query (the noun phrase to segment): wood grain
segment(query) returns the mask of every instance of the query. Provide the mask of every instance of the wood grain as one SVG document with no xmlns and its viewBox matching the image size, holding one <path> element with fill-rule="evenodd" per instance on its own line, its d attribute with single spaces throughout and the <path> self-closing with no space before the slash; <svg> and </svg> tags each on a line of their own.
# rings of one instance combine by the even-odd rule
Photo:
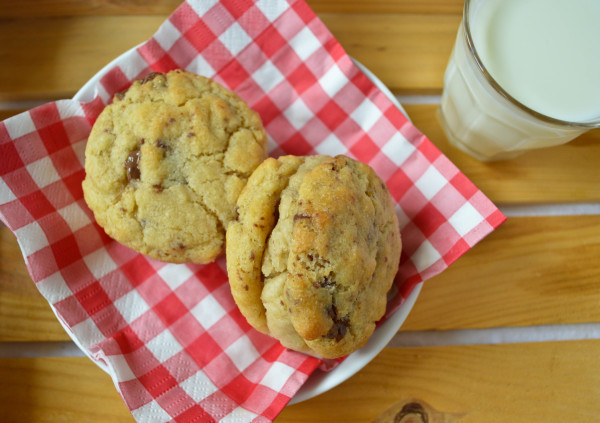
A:
<svg viewBox="0 0 600 423">
<path fill-rule="evenodd" d="M 482 163 L 453 147 L 448 143 L 437 118 L 437 105 L 406 105 L 406 109 L 414 124 L 433 141 L 439 149 L 493 201 L 503 204 L 594 202 L 600 201 L 600 130 L 596 129 L 585 134 L 565 145 L 530 151 L 514 159 L 498 162 Z"/>
<path fill-rule="evenodd" d="M 26 110 L 23 109 L 11 109 L 7 110 L 0 110 L 0 121 L 2 121 L 6 119 L 22 112 Z"/>
<path fill-rule="evenodd" d="M 307 0 L 307 3 L 318 13 L 362 14 L 448 14 L 461 15 L 463 8 L 463 0 L 421 0 L 417 1 L 411 0 L 375 0 L 371 1 L 357 0 Z"/>
<path fill-rule="evenodd" d="M 133 15 L 101 16 L 57 17 L 46 19 L 23 18 L 0 21 L 0 57 L 11 66 L 0 66 L 0 101 L 37 100 L 47 100 L 72 97 L 83 84 L 104 66 L 119 55 L 152 36 L 167 15 L 137 16 Z M 400 93 L 437 93 L 441 91 L 443 73 L 459 23 L 459 17 L 454 15 L 361 15 L 321 14 L 323 20 L 351 56 L 355 57 L 374 72 L 393 90 Z M 380 37 L 381 31 L 385 31 L 387 37 Z M 110 36 L 117 33 L 118 37 Z"/>
<path fill-rule="evenodd" d="M 0 342 L 7 341 L 57 341 L 70 339 L 58 321 L 47 303 L 35 286 L 28 273 L 22 256 L 16 240 L 7 227 L 1 226 L 0 231 Z"/>
<path fill-rule="evenodd" d="M 368 365 L 351 379 L 334 389 L 311 400 L 285 408 L 276 423 L 325 422 L 370 422 L 396 401 L 414 397 L 424 401 L 440 411 L 466 414 L 457 423 L 561 422 L 586 423 L 595 420 L 600 410 L 600 381 L 596 371 L 590 371 L 590 363 L 595 361 L 600 349 L 600 340 L 549 343 L 482 346 L 456 346 L 427 348 L 385 349 Z"/>
<path fill-rule="evenodd" d="M 507 222 L 458 260 L 444 272 L 425 283 L 422 291 L 402 330 L 416 330 L 476 328 L 594 322 L 600 321 L 600 291 L 597 284 L 600 279 L 600 268 L 597 264 L 600 253 L 600 216 L 510 218 Z"/>
<path fill-rule="evenodd" d="M 321 14 L 321 19 L 349 54 L 369 68 L 380 80 L 394 92 L 400 94 L 425 94 L 440 93 L 443 85 L 443 74 L 452 49 L 461 17 L 454 15 L 361 15 Z M 382 38 L 382 33 L 387 35 Z"/>
<path fill-rule="evenodd" d="M 109 376 L 88 359 L 80 358 L 46 358 L 0 359 L 0 411 L 1 421 L 7 423 L 16 423 L 27 422 L 31 423 L 82 422 L 98 423 L 111 422 L 135 422 L 114 386 Z"/>
<path fill-rule="evenodd" d="M 600 320 L 600 292 L 597 288 L 600 272 L 597 262 L 600 252 L 600 216 L 581 216 L 575 217 L 512 218 L 441 274 L 426 282 L 416 304 L 401 330 L 434 330 L 591 322 Z M 0 240 L 1 261 L 0 288 L 0 340 L 24 341 L 65 340 L 69 339 L 25 272 L 16 242 L 6 228 L 2 228 Z"/>
<path fill-rule="evenodd" d="M 28 18 L 2 21 L 0 28 L 0 56 L 7 65 L 0 67 L 0 101 L 37 100 L 47 100 L 63 98 L 71 98 L 82 85 L 108 63 L 124 52 L 149 38 L 158 28 L 165 18 L 164 16 L 84 16 L 71 18 L 32 19 Z M 118 32 L 119 36 L 110 36 Z"/>
<path fill-rule="evenodd" d="M 126 14 L 144 15 L 155 14 L 169 14 L 183 2 L 179 0 L 91 0 L 87 1 L 77 0 L 27 0 L 15 1 L 3 0 L 0 10 L 0 18 L 31 17 L 68 16 Z M 389 14 L 393 13 L 452 14 L 461 14 L 463 5 L 462 0 L 374 0 L 367 2 L 360 0 L 307 0 L 308 4 L 318 13 L 322 12 L 333 13 L 360 13 L 364 14 L 381 13 Z"/>
<path fill-rule="evenodd" d="M 600 411 L 600 380 L 590 367 L 600 353 L 600 340 L 533 344 L 510 344 L 486 346 L 453 346 L 429 348 L 386 348 L 368 365 L 348 381 L 326 393 L 305 402 L 285 408 L 275 423 L 370 422 L 396 401 L 414 397 L 426 402 L 441 412 L 452 412 L 465 414 L 457 423 L 559 422 L 584 423 L 593 422 Z M 107 422 L 134 422 L 107 375 L 86 358 L 39 358 L 35 359 L 0 359 L 0 414 L 3 422 Z"/>
</svg>

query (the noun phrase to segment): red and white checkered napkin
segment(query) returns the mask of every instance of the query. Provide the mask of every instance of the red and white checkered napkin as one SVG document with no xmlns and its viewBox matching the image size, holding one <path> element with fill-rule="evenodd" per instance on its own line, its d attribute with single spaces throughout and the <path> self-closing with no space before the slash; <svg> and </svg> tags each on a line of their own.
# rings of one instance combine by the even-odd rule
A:
<svg viewBox="0 0 600 423">
<path fill-rule="evenodd" d="M 83 200 L 81 186 L 86 138 L 95 119 L 111 95 L 126 88 L 133 80 L 149 72 L 183 68 L 212 78 L 240 94 L 261 115 L 270 138 L 271 155 L 346 154 L 371 165 L 387 184 L 397 204 L 404 244 L 395 298 L 390 301 L 389 313 L 397 308 L 415 284 L 436 275 L 505 220 L 502 214 L 391 102 L 356 66 L 303 0 L 191 0 L 181 5 L 149 41 L 119 58 L 86 94 L 86 102 L 63 100 L 41 106 L 0 123 L 0 217 L 16 235 L 32 278 L 61 320 L 87 353 L 107 368 L 131 412 L 138 421 L 218 421 L 237 422 L 273 420 L 321 361 L 286 349 L 277 342 L 251 329 L 232 301 L 223 259 L 205 266 L 168 264 L 154 261 L 111 240 L 95 223 Z"/>
</svg>

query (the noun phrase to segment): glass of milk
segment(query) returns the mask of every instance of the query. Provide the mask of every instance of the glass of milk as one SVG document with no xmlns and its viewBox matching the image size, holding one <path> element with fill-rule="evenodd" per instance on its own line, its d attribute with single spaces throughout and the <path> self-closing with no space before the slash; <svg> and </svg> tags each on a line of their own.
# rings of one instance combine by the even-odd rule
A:
<svg viewBox="0 0 600 423">
<path fill-rule="evenodd" d="M 451 57 L 444 76 L 444 88 L 439 111 L 440 121 L 450 143 L 481 161 L 501 160 L 513 157 L 524 151 L 566 143 L 589 129 L 600 126 L 600 0 L 466 0 L 461 24 Z"/>
</svg>

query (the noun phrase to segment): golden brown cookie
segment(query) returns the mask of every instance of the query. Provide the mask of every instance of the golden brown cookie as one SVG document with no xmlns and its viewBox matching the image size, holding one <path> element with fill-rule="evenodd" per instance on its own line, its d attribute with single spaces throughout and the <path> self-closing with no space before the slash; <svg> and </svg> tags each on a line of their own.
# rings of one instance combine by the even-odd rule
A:
<svg viewBox="0 0 600 423">
<path fill-rule="evenodd" d="M 141 80 L 135 81 L 126 92 L 115 95 L 114 102 L 103 110 L 94 125 L 88 140 L 85 155 L 86 178 L 83 182 L 84 196 L 97 221 L 111 237 L 131 248 L 161 261 L 206 263 L 214 260 L 224 249 L 225 230 L 233 218 L 236 200 L 251 173 L 266 158 L 267 138 L 259 116 L 235 94 L 207 78 L 176 69 L 166 74 L 154 73 Z"/>
<path fill-rule="evenodd" d="M 227 266 L 232 294 L 242 313 L 255 328 L 280 340 L 284 346 L 328 358 L 344 356 L 365 345 L 386 308 L 386 295 L 392 284 L 399 264 L 401 243 L 398 223 L 392 200 L 387 188 L 370 167 L 347 157 L 312 156 L 306 157 L 283 156 L 276 160 L 271 158 L 262 163 L 250 177 L 237 202 L 237 217 L 227 229 Z"/>
</svg>

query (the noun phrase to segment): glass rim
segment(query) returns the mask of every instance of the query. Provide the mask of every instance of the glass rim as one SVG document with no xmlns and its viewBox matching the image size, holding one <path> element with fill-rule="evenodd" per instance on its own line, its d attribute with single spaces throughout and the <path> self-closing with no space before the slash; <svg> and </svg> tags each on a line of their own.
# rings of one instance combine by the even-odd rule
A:
<svg viewBox="0 0 600 423">
<path fill-rule="evenodd" d="M 463 24 L 465 37 L 468 48 L 471 53 L 480 72 L 495 91 L 519 109 L 546 123 L 575 128 L 595 128 L 600 127 L 600 117 L 595 120 L 591 120 L 580 122 L 568 121 L 552 117 L 536 111 L 528 107 L 508 93 L 492 76 L 485 67 L 476 49 L 471 33 L 469 21 L 469 11 L 471 0 L 465 0 L 463 11 Z"/>
</svg>

